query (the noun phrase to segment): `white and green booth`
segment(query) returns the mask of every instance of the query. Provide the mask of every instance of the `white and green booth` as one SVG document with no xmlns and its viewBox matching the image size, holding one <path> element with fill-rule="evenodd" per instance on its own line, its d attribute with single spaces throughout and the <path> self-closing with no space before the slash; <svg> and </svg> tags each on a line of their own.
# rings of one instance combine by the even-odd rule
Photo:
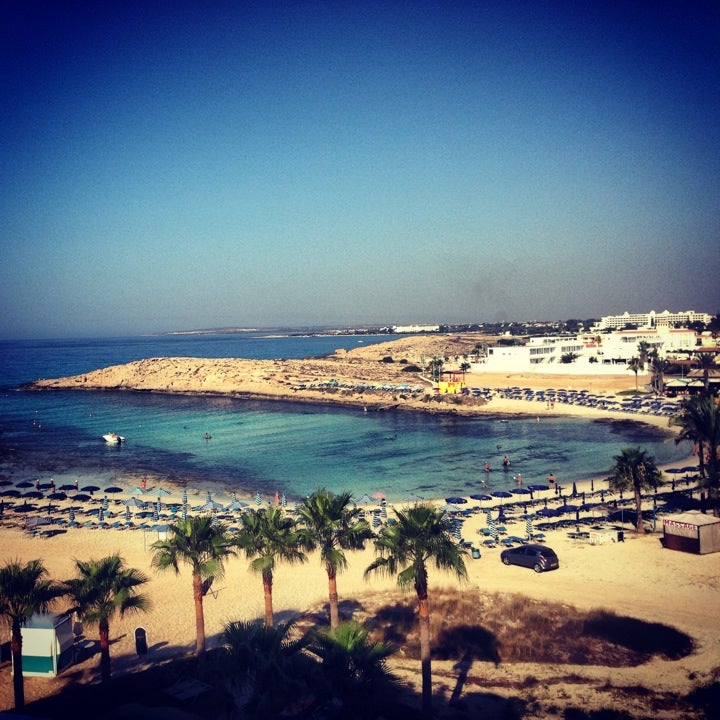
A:
<svg viewBox="0 0 720 720">
<path fill-rule="evenodd" d="M 23 676 L 51 677 L 58 674 L 73 662 L 73 648 L 74 638 L 72 630 L 72 622 L 70 616 L 57 613 L 34 614 L 24 625 L 22 629 L 22 664 Z"/>
</svg>

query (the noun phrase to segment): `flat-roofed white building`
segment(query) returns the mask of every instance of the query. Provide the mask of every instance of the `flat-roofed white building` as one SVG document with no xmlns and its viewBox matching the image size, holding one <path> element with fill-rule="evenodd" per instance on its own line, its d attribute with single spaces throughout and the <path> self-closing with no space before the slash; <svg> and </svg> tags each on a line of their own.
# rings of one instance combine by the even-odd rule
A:
<svg viewBox="0 0 720 720">
<path fill-rule="evenodd" d="M 648 329 L 616 331 L 604 334 L 584 334 L 573 336 L 543 336 L 531 337 L 525 345 L 496 345 L 488 348 L 484 362 L 471 364 L 472 372 L 552 372 L 560 374 L 624 374 L 629 372 L 627 365 L 629 359 L 640 356 L 639 343 L 646 343 L 648 353 L 656 350 L 661 358 L 673 352 L 691 350 L 697 346 L 697 334 L 691 330 L 662 326 Z M 575 355 L 573 362 L 563 362 L 563 356 Z M 640 374 L 646 374 L 650 368 L 646 368 Z"/>
<path fill-rule="evenodd" d="M 685 325 L 698 322 L 708 324 L 713 317 L 707 313 L 703 313 L 692 310 L 673 312 L 666 310 L 659 312 L 652 310 L 647 313 L 631 313 L 627 311 L 620 315 L 602 317 L 600 321 L 594 328 L 598 330 L 615 329 L 620 329 L 632 324 L 640 328 L 645 328 L 665 326 Z"/>
</svg>

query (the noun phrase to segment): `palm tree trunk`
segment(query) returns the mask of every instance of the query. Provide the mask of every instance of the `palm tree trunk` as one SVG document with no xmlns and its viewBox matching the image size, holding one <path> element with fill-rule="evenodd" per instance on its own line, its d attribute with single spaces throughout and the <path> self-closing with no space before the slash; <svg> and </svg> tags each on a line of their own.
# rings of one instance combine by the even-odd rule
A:
<svg viewBox="0 0 720 720">
<path fill-rule="evenodd" d="M 330 621 L 330 625 L 332 629 L 338 628 L 340 624 L 339 607 L 339 602 L 337 589 L 336 574 L 335 570 L 332 566 L 328 565 L 326 567 L 329 584 L 329 599 Z"/>
<path fill-rule="evenodd" d="M 18 620 L 13 619 L 12 623 L 11 646 L 11 650 L 13 666 L 13 684 L 15 709 L 21 709 L 25 707 L 24 686 L 24 680 L 22 668 L 22 638 L 20 625 Z"/>
<path fill-rule="evenodd" d="M 273 628 L 274 624 L 272 592 L 273 586 L 273 579 L 272 572 L 268 571 L 263 573 L 264 606 L 265 608 L 265 626 L 268 628 Z"/>
<path fill-rule="evenodd" d="M 204 618 L 203 597 L 202 580 L 199 573 L 193 573 L 193 590 L 195 607 L 196 627 L 196 649 L 195 653 L 198 657 L 205 654 L 205 635 Z"/>
<path fill-rule="evenodd" d="M 432 716 L 432 682 L 431 659 L 430 636 L 430 627 L 429 604 L 427 594 L 418 594 L 419 633 L 421 664 L 422 688 L 422 709 L 424 716 L 428 718 Z"/>
<path fill-rule="evenodd" d="M 107 620 L 101 620 L 99 624 L 99 635 L 101 656 L 100 660 L 101 678 L 101 682 L 106 683 L 110 681 L 111 677 L 110 647 L 109 636 L 109 625 Z"/>
<path fill-rule="evenodd" d="M 641 492 L 640 488 L 635 487 L 635 491 L 636 515 L 636 533 L 639 534 L 643 532 L 644 525 L 643 521 L 642 512 L 642 501 Z"/>
</svg>

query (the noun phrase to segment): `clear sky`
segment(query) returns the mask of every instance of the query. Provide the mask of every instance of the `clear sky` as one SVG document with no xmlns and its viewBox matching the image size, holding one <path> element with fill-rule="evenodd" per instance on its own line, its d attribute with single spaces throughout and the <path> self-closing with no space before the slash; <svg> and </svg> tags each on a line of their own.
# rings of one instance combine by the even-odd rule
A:
<svg viewBox="0 0 720 720">
<path fill-rule="evenodd" d="M 301 2 L 85 2 L 13 0 L 3 5 L 0 39 L 0 338 L 98 336 L 227 326 L 344 325 L 586 318 L 630 310 L 720 310 L 720 5 L 716 2 L 542 2 Z"/>
</svg>

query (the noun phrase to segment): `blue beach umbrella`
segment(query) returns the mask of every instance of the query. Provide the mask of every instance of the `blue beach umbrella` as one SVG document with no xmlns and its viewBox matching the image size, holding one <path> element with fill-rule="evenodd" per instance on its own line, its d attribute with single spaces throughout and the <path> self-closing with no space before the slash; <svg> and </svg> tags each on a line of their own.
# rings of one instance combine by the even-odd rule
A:
<svg viewBox="0 0 720 720">
<path fill-rule="evenodd" d="M 285 493 L 283 493 L 281 497 L 281 505 L 284 509 L 287 505 L 287 501 Z"/>
<path fill-rule="evenodd" d="M 109 505 L 109 501 L 107 496 L 104 496 L 102 502 L 101 506 L 103 510 L 103 511 L 107 512 Z"/>
<path fill-rule="evenodd" d="M 187 521 L 188 506 L 186 501 L 182 506 L 182 517 L 183 521 Z"/>
<path fill-rule="evenodd" d="M 376 502 L 368 493 L 364 493 L 356 502 L 356 504 L 361 504 L 368 505 L 373 504 Z"/>
<path fill-rule="evenodd" d="M 472 499 L 478 501 L 488 501 L 492 499 L 493 498 L 489 495 L 485 494 L 475 494 L 468 496 Z"/>
<path fill-rule="evenodd" d="M 125 521 L 130 523 L 131 519 L 131 515 L 130 506 L 126 504 L 125 509 Z"/>
<path fill-rule="evenodd" d="M 182 495 L 182 503 L 187 505 L 188 499 L 187 487 L 184 487 Z"/>
<path fill-rule="evenodd" d="M 104 511 L 102 507 L 103 506 L 101 506 L 98 513 L 98 521 L 101 522 L 104 520 Z"/>
<path fill-rule="evenodd" d="M 258 506 L 262 504 L 262 499 L 260 494 L 259 491 L 256 492 L 255 501 Z"/>
<path fill-rule="evenodd" d="M 532 518 L 529 514 L 526 519 L 526 533 L 529 541 L 533 536 L 533 525 Z"/>
</svg>

